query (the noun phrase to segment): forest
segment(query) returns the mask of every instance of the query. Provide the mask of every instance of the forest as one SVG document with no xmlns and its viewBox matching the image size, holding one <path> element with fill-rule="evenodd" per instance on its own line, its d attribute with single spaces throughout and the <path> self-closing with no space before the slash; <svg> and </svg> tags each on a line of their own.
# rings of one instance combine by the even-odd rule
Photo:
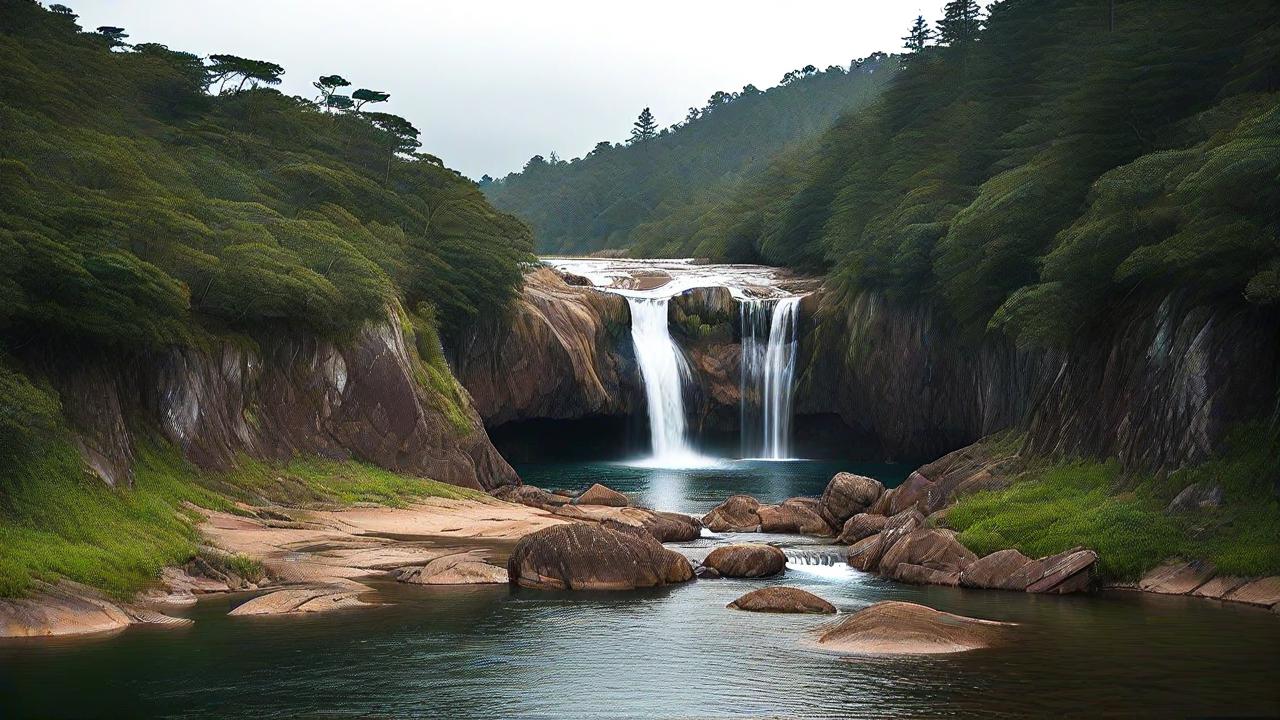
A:
<svg viewBox="0 0 1280 720">
<path fill-rule="evenodd" d="M 257 333 L 303 333 L 340 340 L 397 304 L 448 339 L 480 316 L 502 316 L 518 291 L 523 265 L 534 258 L 527 225 L 492 208 L 474 184 L 418 149 L 418 131 L 407 119 L 371 110 L 390 94 L 361 87 L 345 95 L 350 82 L 337 74 L 317 79 L 318 98 L 289 97 L 274 89 L 285 69 L 269 61 L 216 53 L 207 60 L 154 43 L 128 45 L 126 28 L 81 29 L 71 8 L 19 0 L 2 0 L 0 35 L 0 127 L 0 251 L 6 259 L 0 275 L 0 453 L 29 451 L 60 424 L 57 393 L 27 371 L 30 357 L 106 354 L 125 359 L 165 347 L 206 345 L 218 337 L 250 342 Z"/>
</svg>

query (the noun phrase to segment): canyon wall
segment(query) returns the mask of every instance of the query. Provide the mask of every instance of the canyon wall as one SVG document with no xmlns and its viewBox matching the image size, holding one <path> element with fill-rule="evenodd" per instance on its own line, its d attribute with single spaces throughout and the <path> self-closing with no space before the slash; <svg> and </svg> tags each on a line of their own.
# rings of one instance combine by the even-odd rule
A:
<svg viewBox="0 0 1280 720">
<path fill-rule="evenodd" d="M 434 382 L 413 344 L 413 333 L 395 309 L 386 322 L 369 325 L 347 342 L 335 343 L 308 338 L 270 337 L 240 344 L 220 341 L 205 349 L 186 348 L 123 358 L 70 358 L 63 352 L 40 366 L 59 392 L 77 444 L 95 472 L 110 484 L 128 484 L 136 447 L 152 434 L 173 443 L 198 467 L 228 469 L 240 454 L 283 462 L 300 453 L 336 458 L 353 458 L 396 471 L 478 489 L 486 489 L 519 481 L 515 472 L 492 446 L 465 390 L 447 375 Z"/>
</svg>

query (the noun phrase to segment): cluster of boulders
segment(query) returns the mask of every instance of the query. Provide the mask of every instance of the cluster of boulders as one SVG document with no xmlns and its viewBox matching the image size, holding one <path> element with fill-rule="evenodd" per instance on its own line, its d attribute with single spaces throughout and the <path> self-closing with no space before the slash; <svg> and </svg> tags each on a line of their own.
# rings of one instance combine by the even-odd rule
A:
<svg viewBox="0 0 1280 720">
<path fill-rule="evenodd" d="M 629 499 L 623 494 L 597 483 L 576 496 L 562 491 L 550 492 L 530 485 L 506 486 L 494 491 L 494 496 L 500 499 L 542 509 L 565 519 L 597 523 L 615 531 L 651 536 L 659 542 L 687 542 L 700 536 L 703 523 L 696 518 L 680 513 L 664 512 L 631 506 Z"/>
</svg>

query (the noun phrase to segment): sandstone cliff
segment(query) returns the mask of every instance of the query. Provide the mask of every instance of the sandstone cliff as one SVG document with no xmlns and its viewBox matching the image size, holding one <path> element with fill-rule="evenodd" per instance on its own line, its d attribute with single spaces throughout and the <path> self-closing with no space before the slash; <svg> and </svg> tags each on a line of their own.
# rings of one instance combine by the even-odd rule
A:
<svg viewBox="0 0 1280 720">
<path fill-rule="evenodd" d="M 414 346 L 412 329 L 395 309 L 387 321 L 369 325 L 347 342 L 337 343 L 305 337 L 264 337 L 248 343 L 220 342 L 205 349 L 186 348 L 127 358 L 62 358 L 44 368 L 58 390 L 78 444 L 93 469 L 110 484 L 128 483 L 135 445 L 154 433 L 178 446 L 189 460 L 202 467 L 225 468 L 240 454 L 283 461 L 299 453 L 341 458 L 352 457 L 395 471 L 419 475 L 480 490 L 518 481 L 517 475 L 492 446 L 467 395 L 446 372 L 427 367 Z"/>
</svg>

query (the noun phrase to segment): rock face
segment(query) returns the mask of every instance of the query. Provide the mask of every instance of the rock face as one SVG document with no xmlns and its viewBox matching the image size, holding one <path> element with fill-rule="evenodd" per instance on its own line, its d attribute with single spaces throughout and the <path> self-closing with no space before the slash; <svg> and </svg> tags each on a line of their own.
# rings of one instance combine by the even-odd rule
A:
<svg viewBox="0 0 1280 720">
<path fill-rule="evenodd" d="M 1271 415 L 1280 385 L 1280 350 L 1274 340 L 1280 330 L 1280 316 L 1261 308 L 1243 308 L 1235 304 L 1197 305 L 1192 293 L 1174 293 L 1156 301 L 1139 301 L 1117 309 L 1107 327 L 1079 335 L 1065 351 L 1023 352 L 1002 336 L 988 334 L 978 342 L 966 339 L 926 303 L 900 303 L 869 290 L 851 299 L 824 293 L 801 339 L 797 413 L 837 412 L 850 427 L 871 437 L 892 456 L 935 457 L 1014 425 L 1027 429 L 1026 453 L 1037 455 L 1076 455 L 1116 458 L 1128 469 L 1170 469 L 1203 461 L 1218 448 L 1232 424 Z"/>
<path fill-rule="evenodd" d="M 65 411 L 77 433 L 77 442 L 92 467 L 110 484 L 128 484 L 133 455 L 133 427 L 156 432 L 200 467 L 227 469 L 240 454 L 282 462 L 302 453 L 338 458 L 352 457 L 398 472 L 414 474 L 481 490 L 517 481 L 516 474 L 492 446 L 466 394 L 458 387 L 457 402 L 415 379 L 423 374 L 419 357 L 398 310 L 391 310 L 387 321 L 368 325 L 349 341 L 340 344 L 286 335 L 257 338 L 257 352 L 229 343 L 209 349 L 184 348 L 149 354 L 124 362 L 50 367 L 50 375 L 62 395 Z"/>
<path fill-rule="evenodd" d="M 883 485 L 878 481 L 868 477 L 842 472 L 834 476 L 825 488 L 820 501 L 820 514 L 832 527 L 841 528 L 847 520 L 857 514 L 865 511 L 876 502 L 884 491 Z"/>
<path fill-rule="evenodd" d="M 748 593 L 731 602 L 727 607 L 746 611 L 759 612 L 832 614 L 837 610 L 832 604 L 813 594 L 797 588 L 776 586 L 759 589 Z"/>
<path fill-rule="evenodd" d="M 599 505 L 615 507 L 627 507 L 630 503 L 626 496 L 603 485 L 596 483 L 573 500 L 573 504 L 584 505 Z"/>
<path fill-rule="evenodd" d="M 740 544 L 717 547 L 708 554 L 703 564 L 714 569 L 723 577 L 751 578 L 764 577 L 780 574 L 786 568 L 786 554 L 776 547 L 760 544 Z"/>
<path fill-rule="evenodd" d="M 566 419 L 600 415 L 625 415 L 631 411 L 636 376 L 632 360 L 627 359 L 629 315 L 625 298 L 586 287 L 570 285 L 551 268 L 541 268 L 525 274 L 522 293 L 507 324 L 478 327 L 468 343 L 453 353 L 455 370 L 460 381 L 468 389 L 483 420 L 490 427 L 513 421 L 536 418 Z"/>
<path fill-rule="evenodd" d="M 702 522 L 710 530 L 714 532 L 753 532 L 758 530 L 761 522 L 758 512 L 761 506 L 755 498 L 747 495 L 733 495 L 704 516 Z"/>
<path fill-rule="evenodd" d="M 802 498 L 792 498 L 778 505 L 760 507 L 756 513 L 760 521 L 761 532 L 778 533 L 793 533 L 822 536 L 832 535 L 831 527 L 817 511 L 815 502 Z"/>
<path fill-rule="evenodd" d="M 646 535 L 620 532 L 600 525 L 573 523 L 540 530 L 522 538 L 509 557 L 507 569 L 510 582 L 523 587 L 548 590 L 625 590 L 684 582 L 694 577 L 690 563 L 680 554 L 662 547 L 656 540 Z"/>
<path fill-rule="evenodd" d="M 854 614 L 826 630 L 817 640 L 819 647 L 838 652 L 861 654 L 935 654 L 960 652 L 993 646 L 1005 640 L 1010 626 L 1004 623 L 975 619 L 943 612 L 917 604 L 890 601 L 877 603 Z"/>
</svg>

